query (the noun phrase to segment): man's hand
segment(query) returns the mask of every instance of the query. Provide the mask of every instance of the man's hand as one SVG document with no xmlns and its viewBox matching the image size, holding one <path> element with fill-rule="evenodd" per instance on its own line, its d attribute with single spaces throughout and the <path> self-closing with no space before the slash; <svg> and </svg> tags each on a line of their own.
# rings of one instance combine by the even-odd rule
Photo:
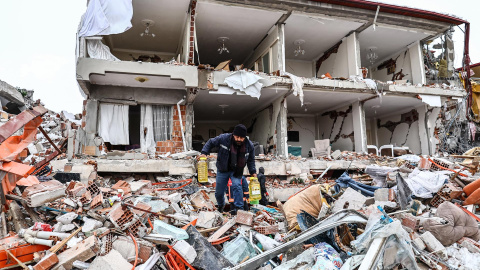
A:
<svg viewBox="0 0 480 270">
<path fill-rule="evenodd" d="M 196 159 L 198 160 L 196 161 L 201 160 L 199 159 L 203 157 L 206 158 L 206 155 L 202 154 L 200 155 L 198 155 Z"/>
</svg>

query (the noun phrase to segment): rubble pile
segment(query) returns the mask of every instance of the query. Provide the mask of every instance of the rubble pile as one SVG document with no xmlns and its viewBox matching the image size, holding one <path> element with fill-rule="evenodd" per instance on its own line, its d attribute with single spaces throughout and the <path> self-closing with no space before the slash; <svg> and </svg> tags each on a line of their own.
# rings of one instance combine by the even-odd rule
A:
<svg viewBox="0 0 480 270">
<path fill-rule="evenodd" d="M 231 214 L 228 206 L 220 213 L 214 197 L 216 173 L 209 171 L 209 183 L 199 183 L 194 175 L 173 176 L 148 173 L 90 173 L 88 179 L 80 179 L 79 173 L 71 172 L 71 164 L 66 163 L 63 170 L 52 170 L 49 165 L 50 160 L 66 157 L 64 145 L 70 130 L 81 124 L 78 118 L 67 113 L 54 114 L 39 106 L 27 111 L 31 116 L 18 116 L 5 123 L 0 135 L 5 136 L 1 143 L 2 199 L 0 268 L 16 266 L 38 269 L 314 269 L 479 269 L 480 235 L 476 206 L 480 201 L 480 179 L 476 150 L 462 156 L 436 157 L 409 155 L 389 157 L 343 152 L 323 161 L 370 161 L 364 169 L 352 168 L 302 172 L 297 176 L 267 175 L 267 189 L 293 190 L 285 200 L 270 198 L 270 205 L 261 205 L 252 200 L 244 209 Z M 164 157 L 168 159 L 194 159 L 198 152 L 191 151 Z M 262 161 L 297 160 L 293 157 L 286 159 L 267 155 L 261 157 Z M 96 169 L 96 160 L 91 156 L 86 163 Z M 209 162 L 217 157 L 211 154 Z"/>
</svg>

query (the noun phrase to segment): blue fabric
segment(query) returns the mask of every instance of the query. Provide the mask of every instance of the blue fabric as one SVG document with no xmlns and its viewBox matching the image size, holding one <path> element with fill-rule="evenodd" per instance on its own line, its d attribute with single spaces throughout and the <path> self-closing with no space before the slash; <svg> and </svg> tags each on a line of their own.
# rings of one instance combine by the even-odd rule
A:
<svg viewBox="0 0 480 270">
<path fill-rule="evenodd" d="M 216 165 L 217 171 L 224 172 L 229 172 L 229 165 L 228 163 L 230 154 L 230 150 L 232 134 L 230 133 L 226 133 L 218 136 L 214 138 L 209 139 L 202 149 L 201 154 L 209 155 L 212 148 L 214 147 L 218 147 L 218 152 Z M 245 141 L 246 145 L 246 152 L 245 156 L 248 169 L 250 174 L 256 174 L 255 160 L 255 156 L 254 147 L 252 142 L 246 138 Z"/>
<path fill-rule="evenodd" d="M 243 208 L 244 203 L 243 202 L 243 193 L 242 189 L 241 178 L 234 177 L 232 172 L 225 172 L 217 171 L 215 196 L 217 201 L 218 206 L 225 206 L 225 194 L 227 190 L 228 186 L 228 180 L 231 179 L 232 181 L 231 191 L 234 201 L 234 206 L 237 208 Z"/>
<path fill-rule="evenodd" d="M 374 195 L 374 191 L 382 187 L 378 187 L 366 185 L 358 182 L 349 177 L 349 176 L 345 171 L 336 181 L 337 185 L 335 185 L 335 190 L 337 194 L 340 190 L 340 188 L 346 188 L 350 187 L 360 192 L 365 196 L 367 196 L 372 197 Z"/>
<path fill-rule="evenodd" d="M 243 176 L 241 182 L 242 189 L 243 193 L 243 197 L 247 198 L 248 200 L 249 196 L 249 186 L 248 181 L 247 181 L 245 176 Z"/>
</svg>

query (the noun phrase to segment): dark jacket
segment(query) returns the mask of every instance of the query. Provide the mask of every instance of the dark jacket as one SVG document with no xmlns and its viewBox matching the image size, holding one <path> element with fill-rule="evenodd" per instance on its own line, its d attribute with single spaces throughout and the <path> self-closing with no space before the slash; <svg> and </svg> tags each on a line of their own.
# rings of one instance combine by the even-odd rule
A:
<svg viewBox="0 0 480 270">
<path fill-rule="evenodd" d="M 232 135 L 231 133 L 226 133 L 218 136 L 214 138 L 209 139 L 202 149 L 201 153 L 205 155 L 209 155 L 212 148 L 214 147 L 218 147 L 218 152 L 216 166 L 218 171 L 225 172 L 229 172 L 229 163 L 230 150 Z M 250 174 L 256 173 L 254 148 L 252 142 L 246 138 L 245 140 L 246 152 L 245 157 L 247 166 Z"/>
</svg>

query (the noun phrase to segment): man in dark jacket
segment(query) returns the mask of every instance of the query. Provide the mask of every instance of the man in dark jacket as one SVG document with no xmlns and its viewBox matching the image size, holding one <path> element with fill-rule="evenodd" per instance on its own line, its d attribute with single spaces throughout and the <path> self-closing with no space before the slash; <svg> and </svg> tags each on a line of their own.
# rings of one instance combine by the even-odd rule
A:
<svg viewBox="0 0 480 270">
<path fill-rule="evenodd" d="M 261 196 L 260 204 L 266 206 L 268 203 L 268 197 L 267 199 L 268 193 L 265 186 L 266 178 L 263 172 L 265 172 L 263 167 L 260 167 L 259 169 L 258 180 L 260 184 L 261 194 L 262 198 Z"/>
<path fill-rule="evenodd" d="M 229 177 L 232 181 L 232 190 L 234 202 L 231 208 L 231 213 L 235 215 L 238 209 L 243 209 L 243 193 L 241 184 L 241 180 L 245 166 L 247 166 L 250 174 L 256 178 L 255 158 L 253 143 L 245 137 L 247 132 L 245 125 L 238 124 L 234 129 L 233 133 L 222 134 L 209 140 L 204 146 L 199 157 L 209 155 L 212 147 L 218 147 L 218 152 L 216 165 L 217 169 L 216 184 L 216 188 L 215 195 L 220 212 L 223 212 L 225 204 L 225 193 L 227 188 Z"/>
</svg>

